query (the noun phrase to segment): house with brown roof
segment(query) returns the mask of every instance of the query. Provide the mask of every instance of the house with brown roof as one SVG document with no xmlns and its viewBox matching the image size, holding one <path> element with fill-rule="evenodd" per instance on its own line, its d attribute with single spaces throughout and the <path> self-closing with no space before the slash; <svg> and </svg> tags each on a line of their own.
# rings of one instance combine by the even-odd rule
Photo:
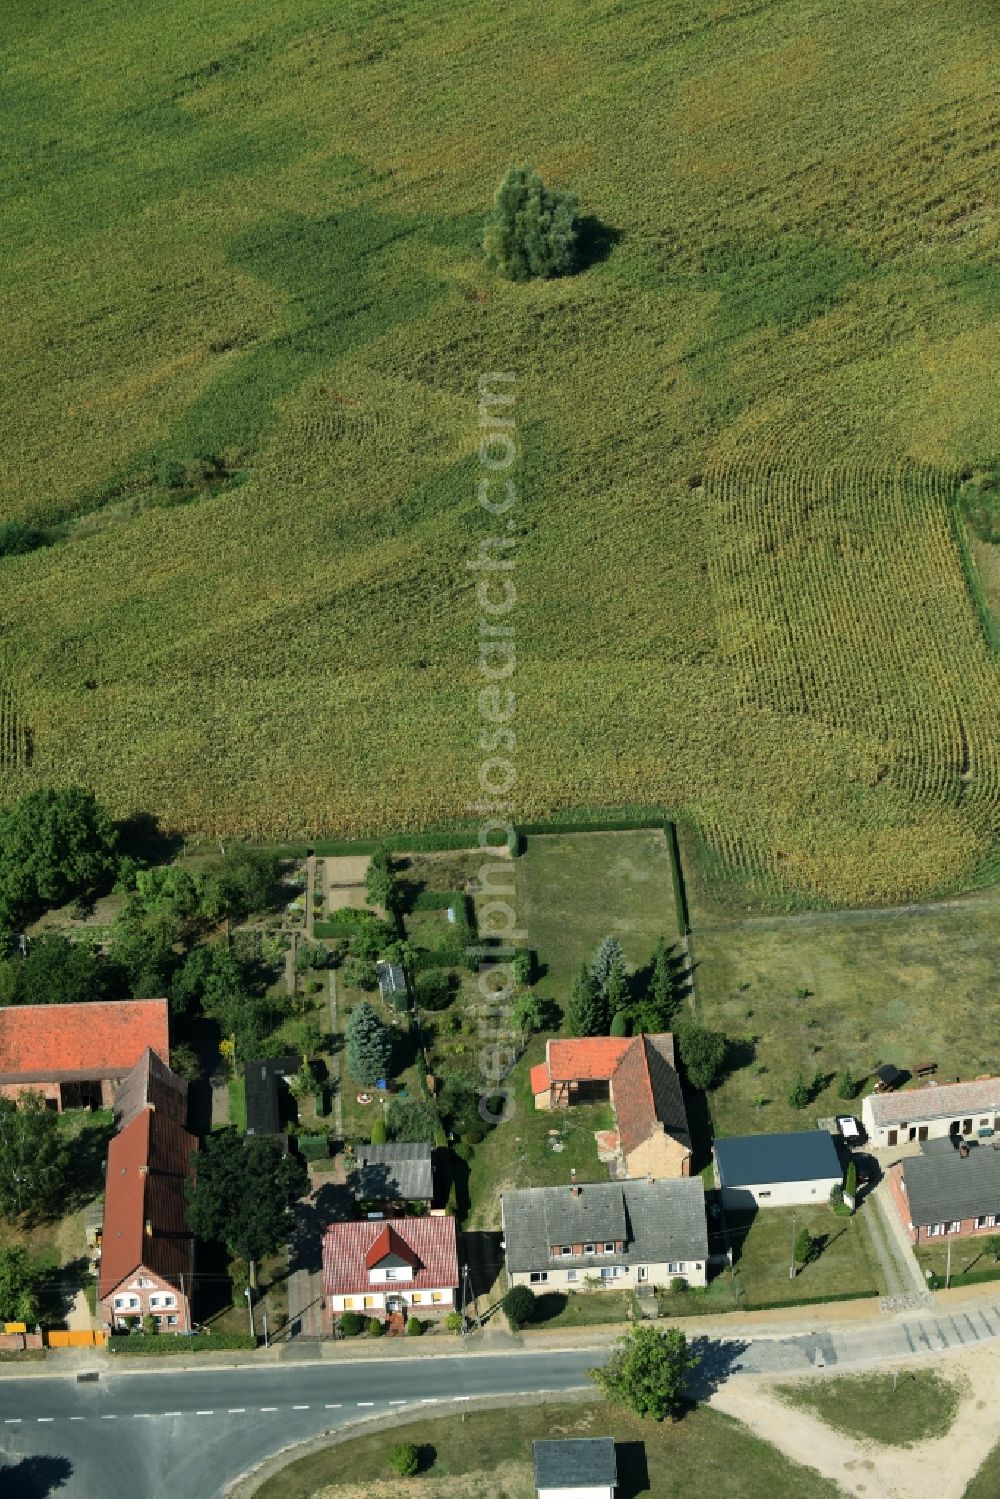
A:
<svg viewBox="0 0 1000 1499">
<path fill-rule="evenodd" d="M 166 999 L 152 999 L 51 1005 L 11 1006 L 0 1009 L 0 1095 L 14 1098 L 27 1091 L 40 1092 L 56 1110 L 81 1107 L 111 1107 L 117 1085 L 136 1064 L 149 1047 L 165 1062 L 169 1062 L 168 1008 Z"/>
<path fill-rule="evenodd" d="M 862 1104 L 862 1118 L 870 1143 L 877 1148 L 941 1138 L 989 1138 L 1000 1131 L 1000 1077 L 990 1076 L 950 1084 L 927 1083 L 920 1087 L 888 1093 L 875 1092 L 865 1097 Z"/>
<path fill-rule="evenodd" d="M 116 1131 L 124 1130 L 144 1109 L 152 1109 L 184 1126 L 187 1121 L 188 1083 L 168 1067 L 152 1048 L 147 1047 L 142 1056 L 120 1084 L 115 1094 L 114 1106 Z"/>
<path fill-rule="evenodd" d="M 548 1040 L 545 1061 L 531 1069 L 531 1087 L 537 1109 L 559 1109 L 585 1102 L 610 1100 L 616 1115 L 619 1176 L 667 1179 L 690 1175 L 692 1151 L 690 1133 L 677 1070 L 673 1035 L 667 1032 L 626 1038 L 604 1037 Z"/>
<path fill-rule="evenodd" d="M 418 1217 L 335 1222 L 325 1230 L 322 1248 L 323 1277 L 327 1323 L 347 1311 L 372 1316 L 383 1312 L 391 1316 L 449 1312 L 455 1309 L 455 1296 L 459 1283 L 455 1221 L 449 1214 Z"/>
<path fill-rule="evenodd" d="M 98 1294 L 105 1330 L 123 1331 L 134 1321 L 151 1314 L 163 1332 L 186 1332 L 191 1330 L 191 1299 L 193 1287 L 194 1241 L 187 1224 L 185 1184 L 193 1172 L 192 1157 L 199 1143 L 168 1111 L 147 1105 L 110 1142 L 107 1165 Z"/>
</svg>

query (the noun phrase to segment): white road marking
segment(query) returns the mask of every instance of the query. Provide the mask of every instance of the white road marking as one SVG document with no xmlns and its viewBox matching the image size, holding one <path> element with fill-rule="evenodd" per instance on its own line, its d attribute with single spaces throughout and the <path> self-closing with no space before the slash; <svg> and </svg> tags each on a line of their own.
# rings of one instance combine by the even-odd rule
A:
<svg viewBox="0 0 1000 1499">
<path fill-rule="evenodd" d="M 307 1404 L 296 1404 L 292 1406 L 292 1410 L 307 1410 L 311 1407 Z"/>
<path fill-rule="evenodd" d="M 403 1399 L 395 1399 L 389 1401 L 389 1404 L 397 1406 L 405 1404 L 407 1402 Z"/>
<path fill-rule="evenodd" d="M 37 1419 L 38 1423 L 48 1423 L 52 1422 L 55 1418 L 47 1417 L 40 1417 L 35 1419 Z"/>
<path fill-rule="evenodd" d="M 112 1420 L 118 1418 L 113 1414 L 106 1414 L 101 1417 L 104 1419 Z"/>
<path fill-rule="evenodd" d="M 228 1413 L 231 1414 L 241 1414 L 246 1413 L 246 1408 L 229 1408 Z"/>
<path fill-rule="evenodd" d="M 429 1404 L 430 1403 L 438 1403 L 437 1397 L 426 1397 L 421 1399 L 421 1403 Z"/>
<path fill-rule="evenodd" d="M 357 1404 L 358 1407 L 370 1407 L 374 1406 L 375 1402 L 373 1401 L 358 1401 Z"/>
<path fill-rule="evenodd" d="M 5 1424 L 21 1424 L 22 1418 L 5 1418 Z"/>
<path fill-rule="evenodd" d="M 83 1421 L 85 1418 L 81 1416 L 74 1415 L 69 1417 L 69 1421 Z"/>
<path fill-rule="evenodd" d="M 258 1409 L 262 1412 L 276 1412 L 278 1408 L 276 1407 L 262 1407 Z"/>
<path fill-rule="evenodd" d="M 215 1410 L 197 1410 L 196 1413 L 198 1415 L 213 1415 Z"/>
<path fill-rule="evenodd" d="M 328 1404 L 324 1407 L 327 1409 L 338 1409 L 342 1408 L 342 1403 L 336 1403 L 334 1404 Z"/>
<path fill-rule="evenodd" d="M 456 1402 L 465 1401 L 469 1401 L 472 1397 L 468 1395 L 461 1395 L 453 1397 Z"/>
</svg>

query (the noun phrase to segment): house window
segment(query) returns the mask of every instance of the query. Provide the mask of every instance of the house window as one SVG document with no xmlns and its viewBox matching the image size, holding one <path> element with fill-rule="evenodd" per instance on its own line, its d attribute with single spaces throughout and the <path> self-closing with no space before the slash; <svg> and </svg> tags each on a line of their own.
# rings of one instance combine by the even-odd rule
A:
<svg viewBox="0 0 1000 1499">
<path fill-rule="evenodd" d="M 170 1314 L 166 1319 L 168 1326 L 177 1326 L 179 1318 L 177 1314 Z"/>
<path fill-rule="evenodd" d="M 353 1309 L 356 1300 L 352 1297 L 345 1297 L 343 1301 L 343 1309 L 348 1310 Z"/>
<path fill-rule="evenodd" d="M 151 1308 L 155 1308 L 159 1307 L 168 1308 L 176 1305 L 176 1297 L 172 1294 L 163 1293 L 150 1296 L 149 1303 Z"/>
<path fill-rule="evenodd" d="M 613 1253 L 615 1248 L 614 1242 L 605 1242 L 603 1246 L 603 1253 Z"/>
<path fill-rule="evenodd" d="M 572 1283 L 578 1281 L 579 1273 L 577 1269 L 569 1269 L 566 1273 L 567 1282 Z"/>
<path fill-rule="evenodd" d="M 670 1275 L 680 1275 L 684 1273 L 686 1267 L 685 1262 L 668 1262 L 667 1268 Z"/>
<path fill-rule="evenodd" d="M 928 1225 L 926 1231 L 929 1236 L 939 1236 L 945 1234 L 945 1224 L 941 1223 Z"/>
<path fill-rule="evenodd" d="M 423 1301 L 423 1294 L 418 1291 L 413 1291 L 411 1298 L 412 1304 L 421 1304 Z"/>
<path fill-rule="evenodd" d="M 563 1257 L 568 1257 L 572 1255 L 572 1246 L 563 1246 L 560 1252 Z"/>
<path fill-rule="evenodd" d="M 950 1234 L 957 1234 L 961 1232 L 961 1221 L 954 1221 L 948 1224 L 947 1231 Z"/>
<path fill-rule="evenodd" d="M 584 1253 L 588 1255 L 593 1255 L 595 1252 L 595 1245 L 592 1243 L 584 1245 Z"/>
<path fill-rule="evenodd" d="M 114 1298 L 114 1306 L 115 1310 L 129 1309 L 136 1308 L 140 1305 L 139 1297 L 134 1295 L 119 1295 Z"/>
<path fill-rule="evenodd" d="M 626 1272 L 624 1266 L 606 1266 L 601 1268 L 600 1273 L 602 1280 L 611 1280 L 622 1277 Z"/>
<path fill-rule="evenodd" d="M 547 1282 L 548 1274 L 546 1271 L 541 1271 L 537 1272 L 530 1272 L 528 1281 L 532 1284 L 542 1284 Z"/>
<path fill-rule="evenodd" d="M 763 1190 L 758 1193 L 758 1199 L 763 1199 L 770 1198 L 772 1194 L 770 1190 Z"/>
<path fill-rule="evenodd" d="M 979 1229 L 988 1227 L 991 1228 L 995 1227 L 997 1220 L 995 1214 L 981 1216 L 976 1218 L 975 1223 L 976 1228 Z"/>
<path fill-rule="evenodd" d="M 440 1291 L 433 1291 L 431 1294 L 431 1299 L 432 1303 L 441 1303 L 444 1299 L 444 1293 Z"/>
</svg>

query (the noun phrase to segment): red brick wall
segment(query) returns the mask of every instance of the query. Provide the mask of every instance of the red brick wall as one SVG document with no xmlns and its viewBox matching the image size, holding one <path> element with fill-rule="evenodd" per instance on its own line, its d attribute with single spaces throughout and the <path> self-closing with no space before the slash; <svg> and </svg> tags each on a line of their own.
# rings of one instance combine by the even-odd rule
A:
<svg viewBox="0 0 1000 1499">
<path fill-rule="evenodd" d="M 890 1168 L 888 1180 L 890 1194 L 900 1217 L 904 1229 L 911 1244 L 928 1244 L 943 1243 L 949 1238 L 966 1238 L 1000 1233 L 1000 1226 L 976 1228 L 974 1217 L 961 1220 L 960 1231 L 939 1235 L 928 1235 L 926 1227 L 918 1226 L 910 1230 L 910 1213 L 907 1198 L 902 1186 L 903 1163 L 897 1163 Z"/>
<path fill-rule="evenodd" d="M 180 1288 L 145 1268 L 141 1268 L 131 1273 L 100 1302 L 103 1324 L 106 1330 L 122 1330 L 116 1327 L 116 1319 L 127 1317 L 143 1317 L 148 1314 L 165 1318 L 169 1315 L 176 1315 L 179 1321 L 171 1327 L 165 1321 L 160 1324 L 160 1332 L 185 1332 L 191 1329 L 189 1296 L 181 1296 Z M 168 1308 L 150 1306 L 150 1297 L 165 1293 L 173 1294 L 177 1304 Z M 115 1297 L 124 1295 L 137 1298 L 139 1304 L 126 1309 L 115 1309 L 114 1304 Z M 143 1289 L 133 1288 L 132 1282 L 144 1278 L 154 1283 Z"/>
</svg>

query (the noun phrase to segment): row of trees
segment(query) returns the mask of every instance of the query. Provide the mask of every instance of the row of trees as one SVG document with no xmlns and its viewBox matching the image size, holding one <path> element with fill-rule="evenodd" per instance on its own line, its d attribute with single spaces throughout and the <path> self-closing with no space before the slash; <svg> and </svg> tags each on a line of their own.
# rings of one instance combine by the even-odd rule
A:
<svg viewBox="0 0 1000 1499">
<path fill-rule="evenodd" d="M 654 949 L 646 983 L 640 989 L 628 976 L 623 948 L 614 935 L 603 938 L 589 964 L 583 963 L 572 985 L 567 1016 L 571 1032 L 578 1036 L 624 1035 L 675 1030 L 679 1053 L 688 1078 L 695 1087 L 706 1089 L 715 1085 L 725 1070 L 729 1049 L 726 1037 L 682 1017 L 682 962 L 661 936 Z"/>
</svg>

